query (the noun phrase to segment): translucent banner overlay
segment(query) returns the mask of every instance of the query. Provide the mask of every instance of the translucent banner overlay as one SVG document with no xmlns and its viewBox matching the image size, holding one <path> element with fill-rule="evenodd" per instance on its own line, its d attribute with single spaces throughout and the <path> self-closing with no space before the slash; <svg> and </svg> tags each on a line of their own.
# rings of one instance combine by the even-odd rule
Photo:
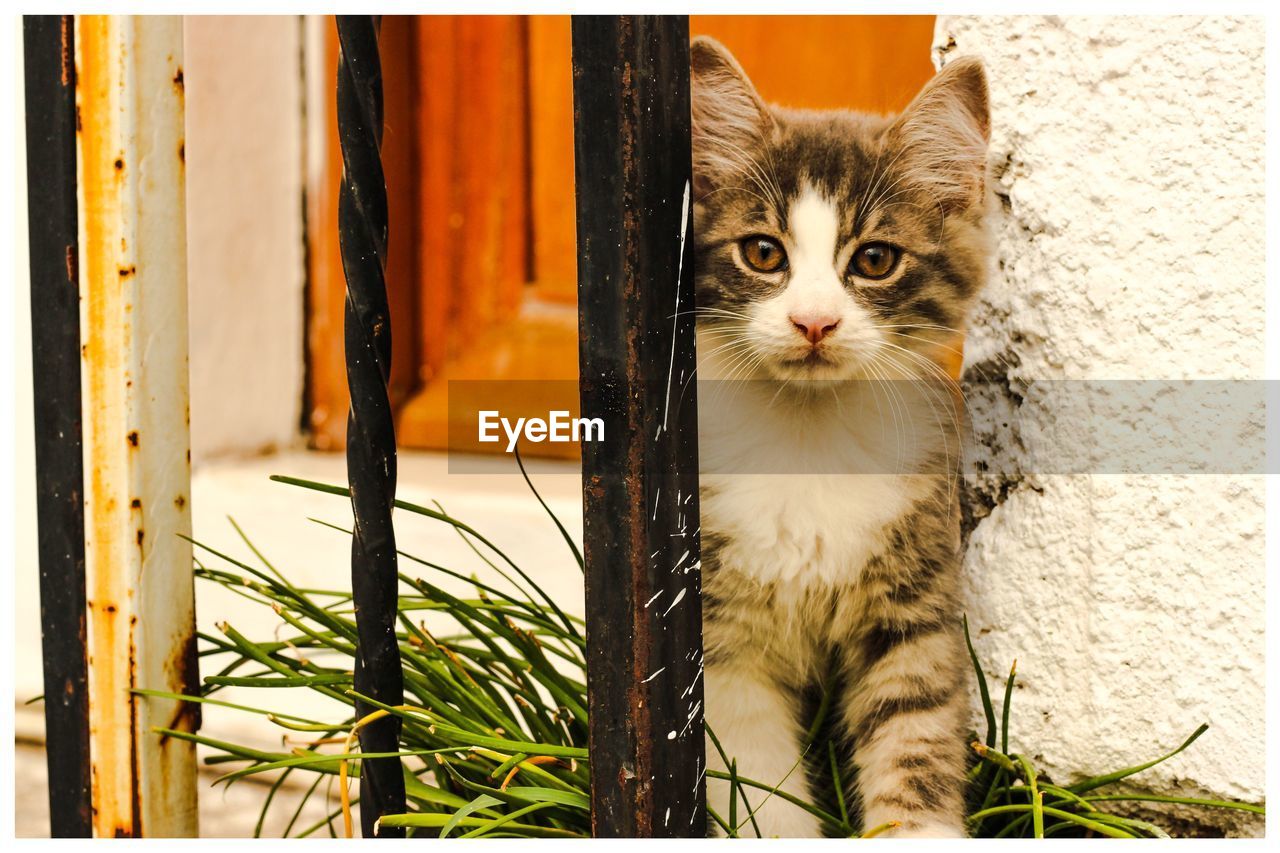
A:
<svg viewBox="0 0 1280 853">
<path fill-rule="evenodd" d="M 1267 409 L 1280 404 L 1280 383 L 1258 380 L 1008 380 L 947 383 L 920 380 L 831 382 L 705 381 L 697 383 L 700 473 L 708 476 L 738 474 L 898 474 L 1016 470 L 1020 475 L 1101 474 L 1178 475 L 1247 475 L 1280 473 L 1280 445 L 1268 431 Z M 654 436 L 630 432 L 603 412 L 582 412 L 577 381 L 452 381 L 448 383 L 448 469 L 453 473 L 489 474 L 505 469 L 493 457 L 509 457 L 516 446 L 525 460 L 543 457 L 577 459 L 584 439 L 611 451 Z M 672 406 L 693 404 L 690 385 L 666 387 L 665 383 L 649 389 L 614 389 L 619 393 L 654 392 Z"/>
</svg>

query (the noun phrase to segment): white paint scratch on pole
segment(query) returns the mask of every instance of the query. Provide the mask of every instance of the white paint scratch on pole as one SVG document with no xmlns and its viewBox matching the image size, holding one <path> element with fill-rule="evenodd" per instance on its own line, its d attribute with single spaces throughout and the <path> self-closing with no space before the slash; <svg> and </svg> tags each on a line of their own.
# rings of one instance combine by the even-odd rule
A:
<svg viewBox="0 0 1280 853">
<path fill-rule="evenodd" d="M 673 317 L 673 326 L 671 356 L 668 373 L 664 408 L 662 429 L 666 431 L 671 393 L 671 382 L 675 364 L 675 344 L 679 319 L 679 285 L 682 278 L 683 260 L 689 214 L 691 182 L 686 180 L 684 187 L 681 220 L 681 230 L 679 243 L 680 251 L 679 256 L 676 289 L 676 308 Z"/>
<path fill-rule="evenodd" d="M 677 594 L 675 598 L 672 602 L 662 614 L 664 616 L 670 613 L 683 599 L 687 591 L 687 588 L 682 588 Z"/>
<path fill-rule="evenodd" d="M 642 683 L 647 683 L 651 681 L 664 671 L 665 671 L 666 667 L 665 666 L 660 668 L 648 677 L 644 679 Z"/>
<path fill-rule="evenodd" d="M 174 16 L 77 16 L 76 38 L 82 306 L 82 348 L 91 747 L 95 833 L 99 836 L 196 836 L 197 830 L 195 746 L 187 741 L 155 734 L 153 727 L 193 732 L 199 720 L 197 706 L 130 693 L 135 687 L 182 693 L 197 687 L 191 545 L 190 503 L 182 18 Z"/>
</svg>

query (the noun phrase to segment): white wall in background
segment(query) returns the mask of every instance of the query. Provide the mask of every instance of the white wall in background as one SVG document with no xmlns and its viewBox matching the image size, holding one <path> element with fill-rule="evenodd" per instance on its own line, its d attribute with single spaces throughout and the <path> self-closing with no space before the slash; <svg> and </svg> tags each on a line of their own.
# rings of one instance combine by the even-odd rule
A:
<svg viewBox="0 0 1280 853">
<path fill-rule="evenodd" d="M 186 140 L 192 445 L 195 465 L 218 455 L 255 453 L 298 444 L 303 384 L 303 293 L 305 270 L 303 223 L 304 140 L 300 18 L 288 16 L 187 16 L 185 23 Z"/>
<path fill-rule="evenodd" d="M 993 125 L 990 160 L 1004 208 L 997 214 L 998 266 L 975 318 L 968 346 L 968 363 L 1017 379 L 1262 379 L 1264 367 L 1264 26 L 1261 19 L 1193 18 L 941 17 L 934 45 L 943 58 L 974 53 L 985 59 L 991 84 Z M 1176 746 L 1203 721 L 1213 726 L 1190 751 L 1133 779 L 1136 788 L 1258 801 L 1264 798 L 1264 484 L 1262 476 L 1045 476 L 1022 470 L 1017 447 L 979 447 L 992 470 L 975 484 L 992 509 L 972 532 L 967 558 L 970 620 L 984 668 L 1000 684 L 1017 657 L 1020 687 L 1012 703 L 1014 740 L 1062 782 L 1078 772 L 1111 770 L 1152 758 Z M 1262 821 L 1243 821 L 1236 831 L 1260 834 Z"/>
</svg>

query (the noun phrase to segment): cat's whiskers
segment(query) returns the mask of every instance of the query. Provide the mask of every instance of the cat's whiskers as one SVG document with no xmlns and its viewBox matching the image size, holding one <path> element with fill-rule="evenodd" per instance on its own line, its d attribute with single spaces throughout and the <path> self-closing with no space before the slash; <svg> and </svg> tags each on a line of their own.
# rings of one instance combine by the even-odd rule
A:
<svg viewBox="0 0 1280 853">
<path fill-rule="evenodd" d="M 963 330 L 948 326 L 928 323 L 906 323 L 902 324 L 876 324 L 872 327 L 878 330 L 889 330 L 907 328 L 911 328 L 923 330 L 932 330 L 950 333 L 958 337 L 964 337 L 967 333 Z M 925 338 L 898 333 L 891 333 L 903 337 L 917 339 L 948 350 L 960 356 L 965 355 L 962 351 Z M 988 357 L 996 360 L 1007 369 L 1014 369 L 1017 365 L 1013 364 L 1002 352 L 995 352 Z"/>
<path fill-rule="evenodd" d="M 877 209 L 886 210 L 895 206 L 914 207 L 923 210 L 930 208 L 936 210 L 938 217 L 938 226 L 937 233 L 932 245 L 936 247 L 942 244 L 945 232 L 946 218 L 945 208 L 937 197 L 931 190 L 923 189 L 923 191 L 933 204 L 927 206 L 911 201 L 898 201 L 897 199 L 909 195 L 910 190 L 903 190 L 877 203 Z"/>
<path fill-rule="evenodd" d="M 923 382 L 930 383 L 930 376 L 942 381 L 947 390 L 943 392 L 933 388 L 931 384 L 926 384 L 925 389 L 928 395 L 928 402 L 943 442 L 944 462 L 948 486 L 948 502 L 951 497 L 954 484 L 959 472 L 957 466 L 953 465 L 947 433 L 938 417 L 937 410 L 939 401 L 946 409 L 952 430 L 957 439 L 957 457 L 955 461 L 958 463 L 960 449 L 958 443 L 963 434 L 962 428 L 953 404 L 955 399 L 959 399 L 968 417 L 967 404 L 955 380 L 933 362 L 921 355 L 901 346 L 881 340 L 880 345 L 902 353 L 926 371 L 926 377 L 910 380 L 916 383 Z"/>
<path fill-rule="evenodd" d="M 778 397 L 790 384 L 793 379 L 790 377 L 785 377 L 781 384 L 768 403 L 768 408 L 772 408 Z"/>
<path fill-rule="evenodd" d="M 955 348 L 934 340 L 916 335 L 912 335 L 900 332 L 891 332 L 892 336 L 923 342 L 937 348 L 946 350 L 959 356 L 963 356 L 963 352 Z"/>
<path fill-rule="evenodd" d="M 906 148 L 900 148 L 887 165 L 881 166 L 886 145 L 886 141 L 882 138 L 877 149 L 876 164 L 873 168 L 873 177 L 855 209 L 855 221 L 862 222 L 874 211 L 876 204 L 872 200 L 879 192 L 879 187 L 885 178 L 906 152 Z"/>
<path fill-rule="evenodd" d="M 682 400 L 689 383 L 698 377 L 698 372 L 704 360 L 708 360 L 724 351 L 729 351 L 734 358 L 741 354 L 750 352 L 752 348 L 752 342 L 737 331 L 725 329 L 699 332 L 699 334 L 705 336 L 720 332 L 718 339 L 728 339 L 708 352 L 698 354 L 698 362 L 682 384 L 680 398 Z"/>
<path fill-rule="evenodd" d="M 756 197 L 766 209 L 776 205 L 773 191 L 767 184 L 765 178 L 751 167 L 731 161 L 727 161 L 727 167 L 731 174 L 739 174 L 751 181 L 760 192 L 756 192 L 743 188 L 743 191 Z"/>
<path fill-rule="evenodd" d="M 930 329 L 950 332 L 959 335 L 963 335 L 964 331 L 956 328 L 938 324 L 924 323 L 903 323 L 899 324 L 874 324 L 874 328 L 879 329 L 913 328 L 924 329 Z"/>
<path fill-rule="evenodd" d="M 758 193 L 741 185 L 734 185 L 732 186 L 725 186 L 714 189 L 698 197 L 695 201 L 700 203 L 704 201 L 719 192 L 732 191 L 742 192 L 753 196 L 758 199 L 767 206 L 771 204 L 771 201 Z"/>
<path fill-rule="evenodd" d="M 768 161 L 767 166 L 768 174 L 766 174 L 766 165 L 739 146 L 725 140 L 726 144 L 732 145 L 745 157 L 761 176 L 771 190 L 779 211 L 783 209 L 783 195 L 772 160 L 772 154 L 766 148 L 765 155 Z"/>
<path fill-rule="evenodd" d="M 691 312 L 698 316 L 702 316 L 706 315 L 727 317 L 742 320 L 746 322 L 751 322 L 754 318 L 741 312 L 736 312 L 721 308 L 708 306 L 710 307 L 697 307 Z M 689 312 L 680 312 L 683 313 L 691 313 Z"/>
<path fill-rule="evenodd" d="M 881 360 L 877 353 L 873 352 L 868 354 L 868 363 L 865 368 L 871 375 L 873 380 L 872 393 L 875 394 L 882 387 L 887 390 L 886 400 L 893 420 L 893 432 L 895 443 L 894 464 L 889 471 L 897 471 L 903 467 L 902 446 L 902 433 L 904 426 L 904 411 L 899 408 L 900 399 L 885 374 Z M 882 433 L 881 439 L 885 438 Z"/>
<path fill-rule="evenodd" d="M 772 181 L 765 173 L 758 160 L 740 146 L 728 139 L 721 138 L 716 140 L 716 146 L 722 149 L 727 148 L 732 149 L 730 153 L 736 152 L 740 158 L 736 164 L 742 167 L 739 171 L 756 181 L 761 190 L 767 195 L 771 196 L 778 211 L 784 211 L 783 194 L 776 181 L 776 175 Z M 732 165 L 736 162 L 729 158 L 723 158 Z M 751 172 L 747 173 L 748 168 Z"/>
<path fill-rule="evenodd" d="M 880 374 L 881 380 L 895 399 L 901 402 L 909 413 L 913 411 L 904 401 L 895 383 L 905 380 L 888 377 L 888 368 L 901 372 L 902 367 L 886 359 L 881 355 L 873 355 L 871 359 L 885 369 Z M 925 472 L 918 471 L 914 457 L 910 465 L 901 458 L 900 443 L 897 464 L 890 470 L 900 475 L 918 475 Z M 946 474 L 947 493 L 945 499 L 936 493 L 928 502 L 936 504 L 944 512 L 950 504 L 954 482 L 950 474 Z M 944 438 L 943 454 L 944 458 L 944 471 L 949 472 L 953 471 L 949 450 Z M 944 432 L 941 422 L 938 418 L 932 399 L 927 399 L 936 424 L 940 432 Z M 913 431 L 912 436 L 913 446 L 917 440 Z M 911 418 L 911 425 L 914 426 L 914 418 Z M 919 382 L 919 380 L 909 380 L 905 381 Z"/>
<path fill-rule="evenodd" d="M 871 179 L 867 181 L 861 196 L 854 206 L 854 223 L 864 223 L 867 213 L 865 205 L 881 173 L 879 169 L 884 155 L 885 145 L 883 139 L 877 144 L 875 165 L 871 169 Z"/>
<path fill-rule="evenodd" d="M 906 153 L 907 148 L 900 148 L 891 161 L 877 172 L 874 184 L 867 196 L 867 206 L 866 211 L 868 215 L 877 207 L 887 193 L 901 183 L 906 175 L 898 175 L 889 184 L 882 187 L 884 179 L 892 173 L 893 169 Z M 879 164 L 879 156 L 876 163 Z"/>
</svg>

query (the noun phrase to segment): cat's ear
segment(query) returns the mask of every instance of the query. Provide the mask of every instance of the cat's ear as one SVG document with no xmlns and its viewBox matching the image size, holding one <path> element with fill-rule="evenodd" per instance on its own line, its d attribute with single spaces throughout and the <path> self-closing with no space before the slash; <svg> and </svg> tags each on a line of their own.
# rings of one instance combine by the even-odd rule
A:
<svg viewBox="0 0 1280 853">
<path fill-rule="evenodd" d="M 929 191 L 944 210 L 962 210 L 981 202 L 985 192 L 986 157 L 990 131 L 988 87 L 982 62 L 975 57 L 963 56 L 951 61 L 930 80 L 890 127 L 890 139 L 894 145 L 903 147 L 901 161 L 908 168 L 911 180 Z"/>
<path fill-rule="evenodd" d="M 744 161 L 753 156 L 752 152 L 766 139 L 774 126 L 771 114 L 738 62 L 726 48 L 710 37 L 700 36 L 690 44 L 692 140 L 696 195 L 701 196 L 722 178 L 745 169 Z"/>
</svg>

